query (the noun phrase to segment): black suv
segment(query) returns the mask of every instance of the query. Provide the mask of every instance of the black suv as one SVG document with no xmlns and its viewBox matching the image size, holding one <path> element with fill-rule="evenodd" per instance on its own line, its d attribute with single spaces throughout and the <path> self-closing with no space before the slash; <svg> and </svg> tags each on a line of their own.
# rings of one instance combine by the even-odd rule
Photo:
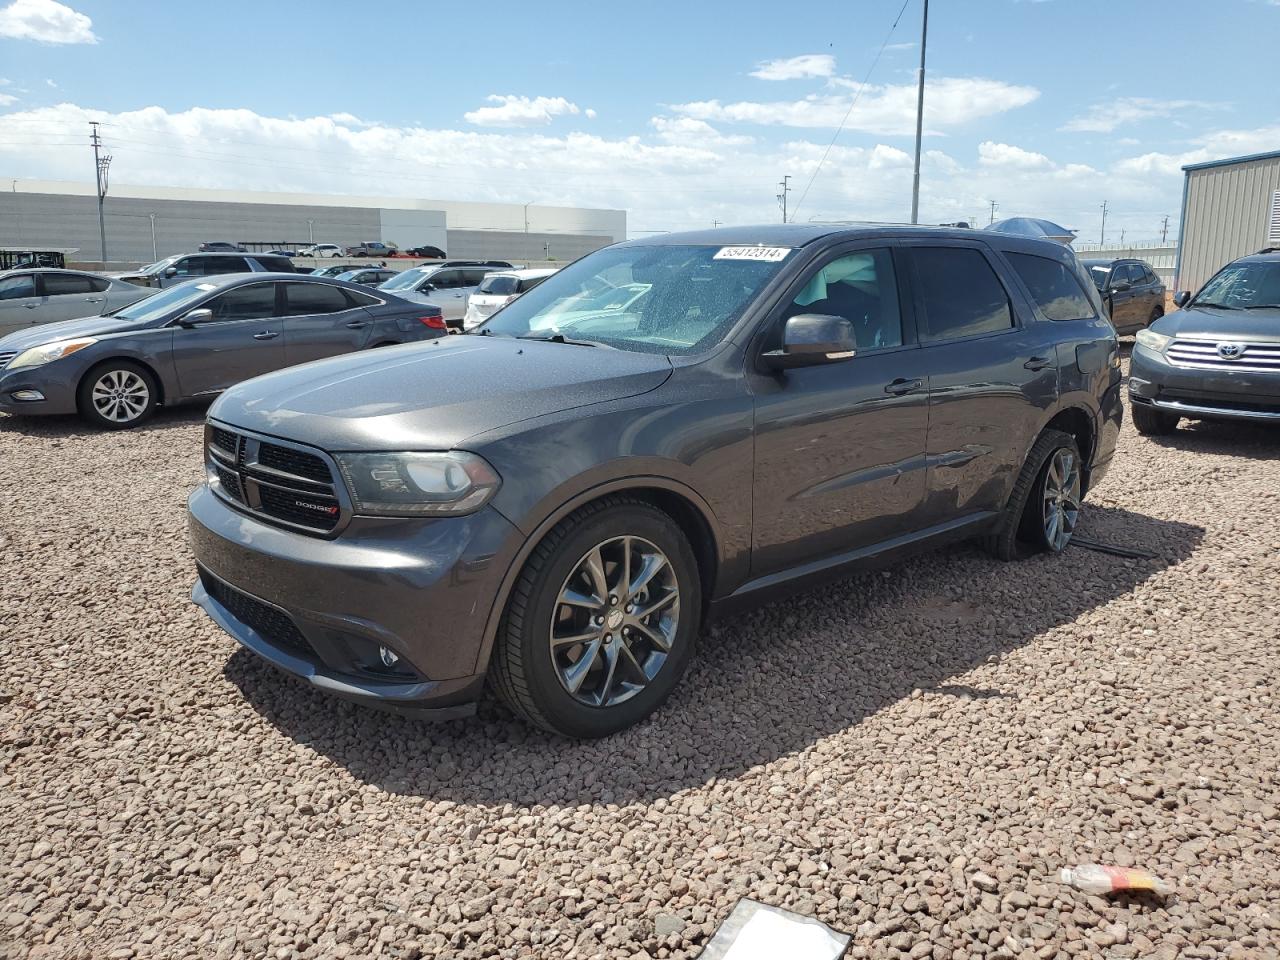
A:
<svg viewBox="0 0 1280 960">
<path fill-rule="evenodd" d="M 1148 263 L 1137 259 L 1083 259 L 1082 264 L 1102 296 L 1112 323 L 1120 334 L 1133 333 L 1148 326 L 1164 315 L 1166 287 Z"/>
<path fill-rule="evenodd" d="M 703 618 L 826 576 L 880 564 L 927 546 L 978 537 L 1001 559 L 1066 547 L 1084 496 L 1112 461 L 1122 410 L 1117 339 L 1094 288 L 1069 249 L 1055 242 L 959 230 L 786 225 L 669 235 L 605 247 L 564 268 L 466 336 L 306 365 L 232 388 L 211 407 L 206 433 L 207 482 L 191 495 L 189 532 L 199 572 L 192 599 L 250 650 L 330 694 L 447 717 L 468 712 L 487 678 L 510 707 L 533 723 L 570 736 L 602 736 L 646 717 L 669 695 L 688 665 Z"/>
</svg>

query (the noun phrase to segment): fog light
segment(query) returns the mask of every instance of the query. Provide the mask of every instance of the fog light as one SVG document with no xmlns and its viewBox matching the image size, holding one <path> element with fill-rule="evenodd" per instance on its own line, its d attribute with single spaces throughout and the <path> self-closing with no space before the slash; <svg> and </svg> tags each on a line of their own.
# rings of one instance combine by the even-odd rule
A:
<svg viewBox="0 0 1280 960">
<path fill-rule="evenodd" d="M 13 399 L 20 401 L 42 401 L 46 399 L 40 391 L 31 389 L 16 390 L 12 395 Z"/>
<path fill-rule="evenodd" d="M 379 646 L 379 657 L 381 662 L 384 666 L 389 668 L 393 667 L 399 662 L 400 658 L 395 652 L 384 646 Z"/>
</svg>

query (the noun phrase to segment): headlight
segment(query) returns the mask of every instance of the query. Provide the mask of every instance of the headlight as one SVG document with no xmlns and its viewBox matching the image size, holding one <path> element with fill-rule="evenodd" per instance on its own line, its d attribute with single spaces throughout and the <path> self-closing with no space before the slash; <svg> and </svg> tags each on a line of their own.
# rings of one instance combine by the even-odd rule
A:
<svg viewBox="0 0 1280 960">
<path fill-rule="evenodd" d="M 1166 346 L 1172 341 L 1172 337 L 1159 333 L 1149 329 L 1141 329 L 1136 336 L 1136 343 L 1139 345 L 1158 353 L 1163 351 Z"/>
<path fill-rule="evenodd" d="M 7 368 L 11 370 L 42 365 L 69 355 L 97 342 L 96 338 L 91 337 L 52 342 L 31 348 L 19 354 L 10 363 Z"/>
<path fill-rule="evenodd" d="M 460 451 L 433 453 L 357 453 L 335 455 L 352 497 L 356 513 L 384 516 L 461 515 L 477 511 L 496 493 L 501 481 L 491 466 L 479 456 Z"/>
</svg>

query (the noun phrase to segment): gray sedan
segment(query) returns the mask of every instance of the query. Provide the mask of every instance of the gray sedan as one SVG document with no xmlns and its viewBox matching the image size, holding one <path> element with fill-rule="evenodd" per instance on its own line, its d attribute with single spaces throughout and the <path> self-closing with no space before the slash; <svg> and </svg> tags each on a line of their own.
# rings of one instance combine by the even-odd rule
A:
<svg viewBox="0 0 1280 960">
<path fill-rule="evenodd" d="M 0 411 L 18 414 L 80 414 L 95 425 L 109 429 L 133 428 L 148 418 L 159 404 L 171 405 L 217 394 L 242 380 L 299 363 L 369 348 L 436 338 L 448 333 L 438 307 L 413 303 L 346 282 L 309 276 L 254 273 L 188 281 L 105 316 L 65 321 L 0 337 Z"/>
<path fill-rule="evenodd" d="M 153 290 L 120 280 L 76 270 L 37 268 L 0 272 L 0 337 L 35 325 L 107 313 L 128 305 L 152 294 Z"/>
</svg>

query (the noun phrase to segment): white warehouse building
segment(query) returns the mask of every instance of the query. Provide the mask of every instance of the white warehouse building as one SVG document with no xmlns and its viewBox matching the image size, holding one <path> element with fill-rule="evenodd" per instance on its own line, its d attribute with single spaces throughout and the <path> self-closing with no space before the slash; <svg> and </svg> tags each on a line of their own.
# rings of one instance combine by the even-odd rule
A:
<svg viewBox="0 0 1280 960">
<path fill-rule="evenodd" d="M 439 247 L 451 257 L 566 261 L 626 238 L 626 211 L 619 210 L 403 198 L 255 192 L 112 184 L 104 205 L 108 263 L 142 263 L 177 253 L 192 252 L 205 240 L 241 243 L 260 249 L 325 241 L 345 246 L 371 240 L 393 243 L 402 249 L 424 245 Z M 97 200 L 93 183 L 13 179 L 0 190 L 0 246 L 30 249 L 76 249 L 67 259 L 82 262 L 101 262 Z"/>
</svg>

